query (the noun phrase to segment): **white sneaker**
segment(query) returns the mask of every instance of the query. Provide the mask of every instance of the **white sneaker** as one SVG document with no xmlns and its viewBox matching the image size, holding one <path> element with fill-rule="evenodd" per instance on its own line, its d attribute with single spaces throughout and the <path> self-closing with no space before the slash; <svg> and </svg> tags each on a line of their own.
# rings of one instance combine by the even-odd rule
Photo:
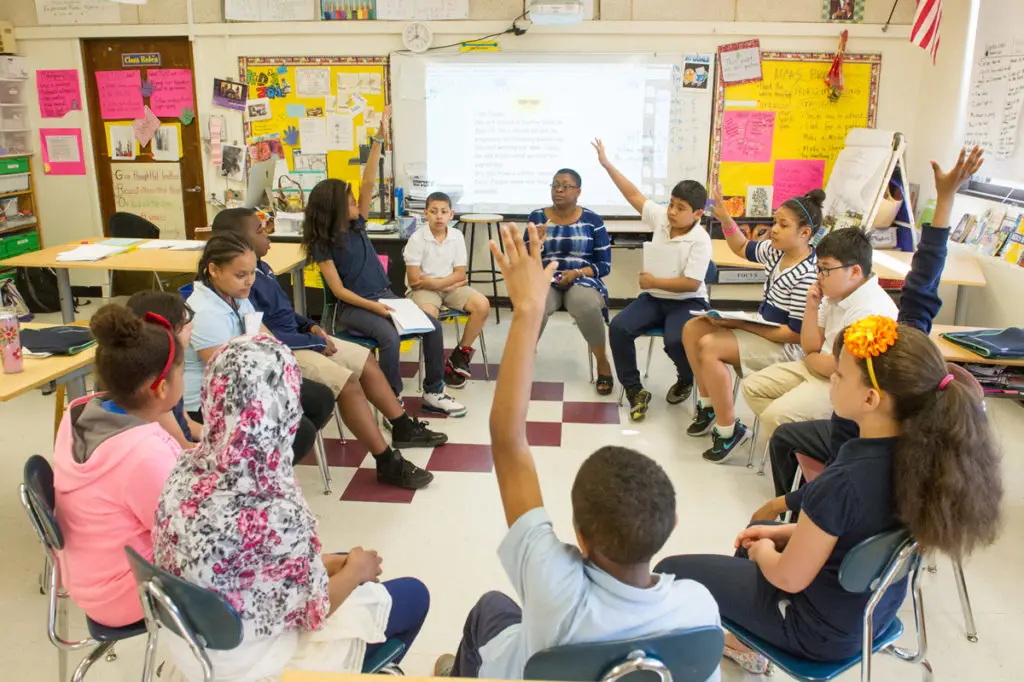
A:
<svg viewBox="0 0 1024 682">
<path fill-rule="evenodd" d="M 467 412 L 467 408 L 442 391 L 437 393 L 424 393 L 422 407 L 426 410 L 441 413 L 451 417 L 463 417 Z"/>
</svg>

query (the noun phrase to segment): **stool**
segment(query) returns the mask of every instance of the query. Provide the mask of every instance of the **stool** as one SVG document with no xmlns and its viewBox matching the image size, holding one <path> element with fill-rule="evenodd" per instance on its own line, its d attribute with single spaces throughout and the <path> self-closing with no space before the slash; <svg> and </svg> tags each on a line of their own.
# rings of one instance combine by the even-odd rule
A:
<svg viewBox="0 0 1024 682">
<path fill-rule="evenodd" d="M 496 317 L 496 322 L 500 324 L 500 309 L 495 303 L 498 291 L 497 284 L 503 281 L 497 268 L 492 254 L 488 253 L 490 264 L 490 268 L 474 268 L 474 263 L 476 226 L 486 226 L 488 234 L 488 240 L 495 240 L 494 232 L 498 230 L 497 242 L 503 253 L 504 248 L 500 235 L 500 224 L 504 217 L 498 214 L 466 214 L 459 218 L 457 226 L 464 234 L 470 229 L 468 253 L 467 282 L 471 287 L 474 283 L 490 284 L 492 288 L 492 303 Z"/>
</svg>

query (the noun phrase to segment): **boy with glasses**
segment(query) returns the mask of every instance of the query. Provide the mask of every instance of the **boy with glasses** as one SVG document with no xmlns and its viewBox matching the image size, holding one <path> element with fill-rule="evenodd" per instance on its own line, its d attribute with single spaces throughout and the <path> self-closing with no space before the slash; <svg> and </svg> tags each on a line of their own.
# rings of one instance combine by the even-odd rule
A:
<svg viewBox="0 0 1024 682">
<path fill-rule="evenodd" d="M 447 359 L 444 381 L 449 388 L 462 388 L 471 375 L 470 361 L 474 352 L 473 346 L 489 316 L 490 306 L 486 297 L 468 286 L 467 273 L 468 256 L 464 235 L 458 230 L 448 228 L 453 215 L 450 196 L 441 192 L 434 192 L 428 196 L 425 209 L 428 225 L 417 230 L 409 239 L 403 251 L 409 289 L 406 296 L 414 301 L 428 316 L 438 319 L 442 307 L 467 313 L 469 318 L 458 344 Z"/>
<path fill-rule="evenodd" d="M 858 228 L 846 228 L 832 231 L 816 246 L 818 281 L 808 290 L 804 318 L 806 322 L 801 329 L 801 345 L 806 355 L 800 360 L 772 365 L 744 379 L 742 383 L 743 394 L 748 404 L 760 420 L 762 432 L 768 437 L 783 423 L 827 418 L 831 411 L 829 395 L 830 378 L 836 367 L 833 345 L 837 336 L 849 325 L 871 315 L 881 315 L 896 320 L 898 308 L 887 292 L 879 285 L 877 277 L 871 273 L 873 251 L 867 235 Z M 817 317 L 818 324 L 809 323 Z"/>
</svg>

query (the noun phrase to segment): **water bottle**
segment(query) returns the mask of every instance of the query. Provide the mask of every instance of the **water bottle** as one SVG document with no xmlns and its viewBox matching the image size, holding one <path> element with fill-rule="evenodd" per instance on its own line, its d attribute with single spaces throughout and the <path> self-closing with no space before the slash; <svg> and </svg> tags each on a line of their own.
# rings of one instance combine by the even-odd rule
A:
<svg viewBox="0 0 1024 682">
<path fill-rule="evenodd" d="M 394 192 L 395 206 L 395 218 L 398 222 L 400 218 L 404 213 L 404 188 L 400 187 L 396 187 Z"/>
<path fill-rule="evenodd" d="M 12 308 L 0 308 L 0 355 L 2 355 L 2 365 L 3 373 L 8 374 L 18 373 L 23 370 L 22 349 L 20 338 L 20 328 L 18 316 L 16 310 Z"/>
</svg>

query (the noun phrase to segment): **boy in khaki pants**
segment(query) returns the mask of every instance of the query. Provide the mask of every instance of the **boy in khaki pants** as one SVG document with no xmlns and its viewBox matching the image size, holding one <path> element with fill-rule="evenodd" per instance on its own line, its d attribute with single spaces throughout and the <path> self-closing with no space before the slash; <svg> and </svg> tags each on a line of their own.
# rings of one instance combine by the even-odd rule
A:
<svg viewBox="0 0 1024 682">
<path fill-rule="evenodd" d="M 896 305 L 871 272 L 873 251 L 867 235 L 858 228 L 845 228 L 831 232 L 816 246 L 818 282 L 808 290 L 803 325 L 801 329 L 801 345 L 806 355 L 801 360 L 775 364 L 745 378 L 742 383 L 743 394 L 748 404 L 760 420 L 762 433 L 768 438 L 781 423 L 828 418 L 832 409 L 829 393 L 830 377 L 837 367 L 832 347 L 836 337 L 849 325 L 870 315 L 881 315 L 895 319 L 898 313 Z"/>
<path fill-rule="evenodd" d="M 467 250 L 463 234 L 457 230 L 449 230 L 448 225 L 453 216 L 450 197 L 442 192 L 434 192 L 428 196 L 425 211 L 429 226 L 417 230 L 409 239 L 403 252 L 409 289 L 406 296 L 414 301 L 424 312 L 436 319 L 442 307 L 467 313 L 469 318 L 460 341 L 447 360 L 445 383 L 452 388 L 461 388 L 470 376 L 470 361 L 474 351 L 472 346 L 486 322 L 490 309 L 488 299 L 467 285 Z"/>
</svg>

